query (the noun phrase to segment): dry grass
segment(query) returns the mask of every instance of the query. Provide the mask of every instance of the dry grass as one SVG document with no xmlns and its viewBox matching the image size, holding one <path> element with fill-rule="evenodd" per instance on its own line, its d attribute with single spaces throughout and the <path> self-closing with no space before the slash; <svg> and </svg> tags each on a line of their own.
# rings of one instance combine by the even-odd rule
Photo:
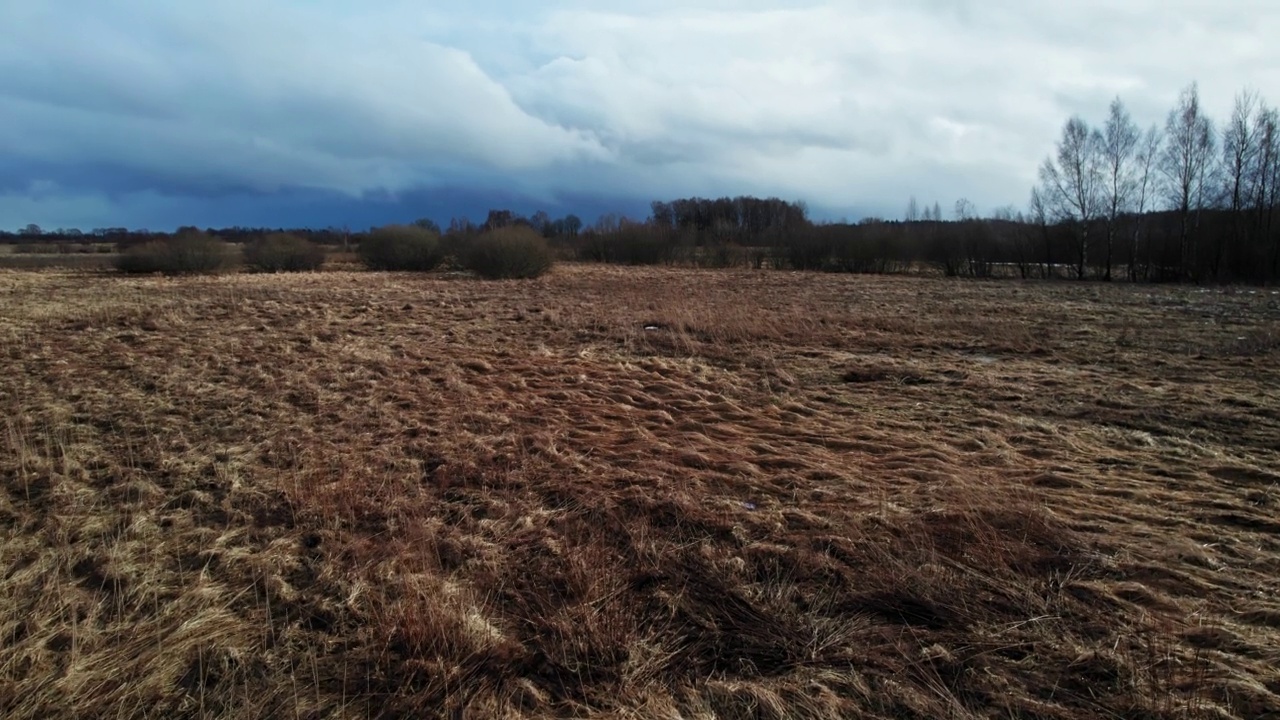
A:
<svg viewBox="0 0 1280 720">
<path fill-rule="evenodd" d="M 500 283 L 364 272 L 144 280 L 54 272 L 0 274 L 0 691 L 0 715 L 102 717 L 1096 718 L 1264 718 L 1280 714 L 1280 372 L 1277 368 L 1278 297 L 1268 292 L 565 266 L 537 281 Z"/>
</svg>

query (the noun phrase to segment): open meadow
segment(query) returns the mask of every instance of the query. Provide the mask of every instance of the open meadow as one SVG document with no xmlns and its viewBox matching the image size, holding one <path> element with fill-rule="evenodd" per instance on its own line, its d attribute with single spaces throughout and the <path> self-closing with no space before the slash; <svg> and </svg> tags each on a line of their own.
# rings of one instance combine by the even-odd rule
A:
<svg viewBox="0 0 1280 720">
<path fill-rule="evenodd" d="M 357 272 L 162 278 L 61 271 L 0 272 L 0 717 L 357 718 L 1242 718 L 1280 717 L 1280 294 L 1270 289 L 973 281 L 782 272 L 623 268 L 568 264 L 537 280 L 484 282 L 461 275 Z"/>
</svg>

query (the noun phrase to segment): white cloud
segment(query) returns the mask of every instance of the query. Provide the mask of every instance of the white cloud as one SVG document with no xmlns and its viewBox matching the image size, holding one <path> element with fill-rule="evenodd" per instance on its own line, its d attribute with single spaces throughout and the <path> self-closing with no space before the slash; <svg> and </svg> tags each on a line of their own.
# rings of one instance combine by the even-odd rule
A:
<svg viewBox="0 0 1280 720">
<path fill-rule="evenodd" d="M 1260 26 L 1275 26 L 1280 11 L 1258 3 L 1253 9 L 1207 10 L 1200 4 L 1131 3 L 1118 11 L 1111 3 L 896 3 L 829 4 L 768 11 L 681 9 L 655 14 L 569 10 L 553 15 L 536 31 L 545 51 L 559 50 L 563 57 L 509 81 L 524 106 L 557 122 L 596 130 L 609 146 L 622 148 L 623 162 L 688 155 L 694 165 L 674 163 L 648 177 L 650 187 L 677 187 L 700 176 L 730 186 L 772 187 L 825 205 L 893 208 L 905 203 L 904 190 L 947 203 L 965 194 L 986 207 L 1024 200 L 1039 161 L 1051 148 L 1061 124 L 1075 111 L 1100 117 L 1113 96 L 1122 94 L 1148 122 L 1158 121 L 1182 85 L 1196 78 L 1218 90 L 1205 98 L 1221 112 L 1242 83 L 1280 89 L 1280 53 L 1250 39 Z"/>
</svg>

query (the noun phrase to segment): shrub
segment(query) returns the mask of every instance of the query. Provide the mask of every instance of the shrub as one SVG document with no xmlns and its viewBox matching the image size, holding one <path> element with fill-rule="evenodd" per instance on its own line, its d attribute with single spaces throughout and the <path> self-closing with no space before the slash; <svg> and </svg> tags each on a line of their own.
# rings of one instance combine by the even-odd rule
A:
<svg viewBox="0 0 1280 720">
<path fill-rule="evenodd" d="M 303 238 L 294 235 L 279 233 L 265 236 L 257 239 L 247 245 L 244 250 L 244 258 L 247 265 L 255 270 L 263 272 L 295 272 L 317 270 L 325 261 L 325 252 L 322 247 Z"/>
<path fill-rule="evenodd" d="M 830 228 L 826 227 L 810 227 L 795 233 L 789 238 L 784 249 L 789 265 L 795 270 L 821 270 L 826 268 L 834 253 L 835 245 Z"/>
<path fill-rule="evenodd" d="M 393 225 L 374 229 L 359 242 L 358 255 L 367 267 L 374 270 L 429 271 L 441 264 L 443 257 L 438 234 L 429 229 L 415 226 Z"/>
<path fill-rule="evenodd" d="M 440 251 L 444 259 L 442 263 L 444 268 L 448 270 L 464 270 L 463 264 L 466 250 L 474 240 L 478 233 L 465 231 L 461 232 L 451 230 L 440 236 Z"/>
<path fill-rule="evenodd" d="M 230 266 L 234 259 L 231 247 L 220 239 L 201 232 L 187 232 L 174 236 L 150 241 L 128 248 L 116 259 L 116 268 L 125 273 L 148 274 L 156 273 L 171 274 L 193 274 L 218 272 Z"/>
<path fill-rule="evenodd" d="M 510 226 L 489 231 L 471 241 L 463 250 L 461 259 L 464 267 L 487 279 L 516 278 L 535 278 L 545 273 L 554 263 L 553 253 L 545 238 L 531 228 L 523 226 Z"/>
<path fill-rule="evenodd" d="M 580 238 L 579 259 L 615 264 L 634 265 L 658 265 L 672 262 L 680 249 L 680 238 L 674 233 L 643 223 L 624 221 L 616 229 L 584 233 Z"/>
</svg>

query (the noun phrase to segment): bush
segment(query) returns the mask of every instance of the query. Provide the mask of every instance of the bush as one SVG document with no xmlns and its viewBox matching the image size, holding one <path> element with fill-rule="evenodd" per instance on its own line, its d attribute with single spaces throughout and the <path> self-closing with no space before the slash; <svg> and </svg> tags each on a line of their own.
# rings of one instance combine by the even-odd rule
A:
<svg viewBox="0 0 1280 720">
<path fill-rule="evenodd" d="M 479 233 L 472 231 L 450 231 L 444 232 L 440 239 L 441 250 L 446 268 L 450 270 L 463 270 L 463 264 L 466 251 Z"/>
<path fill-rule="evenodd" d="M 676 234 L 647 224 L 624 221 L 614 230 L 585 232 L 580 238 L 580 259 L 613 264 L 634 265 L 658 265 L 672 262 L 680 249 L 680 239 Z"/>
<path fill-rule="evenodd" d="M 830 227 L 809 227 L 795 233 L 788 238 L 784 250 L 790 267 L 796 270 L 822 270 L 827 268 L 835 251 L 835 243 Z"/>
<path fill-rule="evenodd" d="M 218 238 L 199 232 L 192 232 L 150 241 L 130 247 L 122 253 L 116 261 L 116 268 L 124 273 L 147 274 L 159 273 L 166 274 L 189 274 L 212 273 L 226 269 L 234 262 L 234 256 L 230 245 Z"/>
<path fill-rule="evenodd" d="M 394 225 L 374 229 L 359 242 L 358 255 L 367 267 L 373 270 L 429 271 L 436 268 L 442 261 L 443 257 L 438 234 L 429 229 L 414 226 Z"/>
<path fill-rule="evenodd" d="M 244 260 L 249 267 L 260 272 L 296 272 L 317 270 L 325 261 L 325 250 L 318 245 L 298 236 L 287 234 L 272 234 L 257 239 L 248 244 L 244 250 Z"/>
<path fill-rule="evenodd" d="M 516 278 L 534 278 L 540 276 L 552 267 L 554 260 L 552 251 L 545 238 L 531 228 L 523 226 L 512 226 L 492 230 L 474 239 L 463 250 L 461 259 L 464 267 L 487 279 Z"/>
</svg>

